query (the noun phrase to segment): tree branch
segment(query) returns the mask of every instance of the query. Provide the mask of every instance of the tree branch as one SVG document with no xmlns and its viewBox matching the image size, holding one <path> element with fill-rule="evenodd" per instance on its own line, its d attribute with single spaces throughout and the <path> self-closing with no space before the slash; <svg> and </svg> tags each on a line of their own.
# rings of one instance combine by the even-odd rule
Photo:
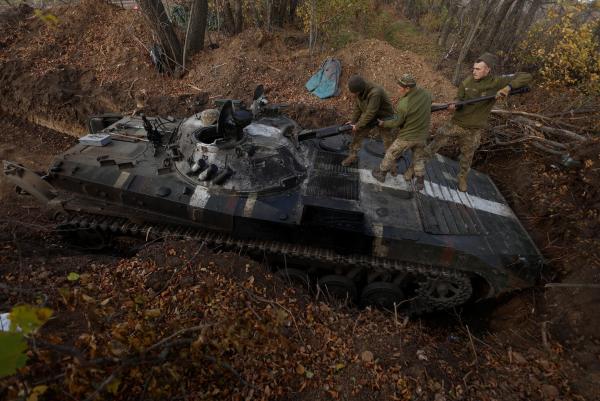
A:
<svg viewBox="0 0 600 401">
<path fill-rule="evenodd" d="M 509 115 L 515 115 L 534 118 L 545 121 L 552 124 L 559 125 L 575 129 L 579 129 L 579 127 L 572 124 L 565 123 L 549 117 L 540 114 L 532 113 L 521 111 L 514 111 L 498 109 L 492 109 L 492 114 L 500 115 L 504 116 Z M 555 128 L 545 127 L 560 131 L 572 139 L 583 141 L 587 139 L 580 135 L 568 130 L 560 130 Z M 520 122 L 525 122 L 528 124 L 538 126 L 539 123 L 533 121 L 528 119 L 515 119 L 515 121 Z"/>
</svg>

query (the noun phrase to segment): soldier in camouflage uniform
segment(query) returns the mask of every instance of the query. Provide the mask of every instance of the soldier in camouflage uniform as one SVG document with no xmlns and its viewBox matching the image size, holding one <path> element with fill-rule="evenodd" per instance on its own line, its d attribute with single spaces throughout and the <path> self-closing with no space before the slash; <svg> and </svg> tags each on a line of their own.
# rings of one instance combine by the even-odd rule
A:
<svg viewBox="0 0 600 401">
<path fill-rule="evenodd" d="M 379 129 L 375 124 L 377 119 L 385 119 L 393 116 L 393 106 L 388 96 L 383 88 L 365 80 L 361 77 L 357 75 L 353 75 L 348 82 L 349 91 L 357 98 L 351 120 L 347 124 L 353 125 L 352 132 L 353 137 L 350 146 L 349 155 L 342 162 L 342 166 L 347 166 L 358 160 L 358 153 L 361 148 L 363 139 L 367 138 L 372 130 L 374 135 L 379 135 L 383 140 L 386 149 L 390 146 L 394 139 L 393 131 L 386 129 Z"/>
<path fill-rule="evenodd" d="M 395 118 L 385 121 L 379 121 L 379 126 L 388 129 L 398 129 L 395 140 L 387 150 L 380 166 L 372 171 L 372 175 L 381 182 L 385 181 L 386 174 L 396 166 L 398 158 L 408 149 L 412 149 L 412 158 L 411 165 L 404 175 L 405 180 L 411 180 L 416 175 L 416 189 L 421 190 L 424 186 L 424 164 L 423 151 L 430 128 L 431 106 L 431 95 L 425 89 L 418 87 L 413 77 L 409 74 L 405 74 L 397 80 L 400 98 L 397 104 Z"/>
<path fill-rule="evenodd" d="M 451 121 L 439 128 L 434 139 L 425 150 L 426 157 L 430 158 L 453 137 L 457 138 L 460 149 L 459 172 L 457 177 L 459 190 L 467 192 L 467 178 L 475 151 L 479 146 L 481 137 L 488 125 L 488 118 L 496 99 L 489 100 L 464 106 L 457 110 L 452 103 L 449 109 L 455 111 Z M 491 70 L 496 63 L 496 57 L 490 53 L 484 53 L 474 63 L 472 75 L 461 83 L 458 89 L 457 101 L 462 101 L 484 96 L 495 94 L 497 99 L 508 96 L 511 90 L 522 87 L 528 84 L 532 78 L 530 74 L 521 72 L 512 75 L 498 76 L 491 75 Z"/>
</svg>

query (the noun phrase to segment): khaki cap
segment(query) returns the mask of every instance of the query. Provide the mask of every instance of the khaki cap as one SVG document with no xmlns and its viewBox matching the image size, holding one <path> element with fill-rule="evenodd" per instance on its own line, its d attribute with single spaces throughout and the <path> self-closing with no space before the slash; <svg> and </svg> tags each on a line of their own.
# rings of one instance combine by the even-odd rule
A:
<svg viewBox="0 0 600 401">
<path fill-rule="evenodd" d="M 416 86 L 416 81 L 412 75 L 410 74 L 404 74 L 397 78 L 396 79 L 397 83 L 401 86 L 405 87 L 409 87 L 411 88 Z"/>
<path fill-rule="evenodd" d="M 483 61 L 490 69 L 495 67 L 497 63 L 498 59 L 496 58 L 498 57 L 493 54 L 488 52 L 485 52 L 477 58 L 477 62 Z"/>
</svg>

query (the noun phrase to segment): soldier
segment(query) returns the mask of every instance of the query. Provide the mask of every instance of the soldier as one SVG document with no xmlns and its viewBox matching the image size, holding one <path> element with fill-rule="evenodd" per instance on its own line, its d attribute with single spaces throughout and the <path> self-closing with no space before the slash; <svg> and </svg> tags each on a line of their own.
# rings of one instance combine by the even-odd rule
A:
<svg viewBox="0 0 600 401">
<path fill-rule="evenodd" d="M 353 75 L 349 80 L 348 85 L 349 90 L 355 96 L 356 101 L 351 120 L 345 124 L 351 124 L 353 137 L 351 142 L 349 155 L 342 162 L 342 166 L 347 166 L 358 160 L 358 153 L 362 144 L 362 140 L 367 137 L 371 129 L 377 130 L 376 134 L 381 136 L 383 140 L 386 150 L 393 141 L 393 133 L 389 130 L 379 130 L 377 126 L 372 126 L 377 119 L 383 119 L 388 118 L 393 115 L 393 107 L 388 96 L 383 88 L 365 80 L 361 77 L 357 75 Z"/>
<path fill-rule="evenodd" d="M 426 158 L 431 158 L 441 147 L 445 145 L 450 137 L 457 137 L 460 149 L 460 158 L 459 162 L 460 168 L 457 178 L 460 191 L 467 192 L 467 177 L 472 161 L 475 152 L 479 146 L 481 137 L 488 125 L 488 117 L 496 100 L 492 99 L 458 108 L 452 103 L 448 109 L 455 111 L 451 121 L 439 128 L 434 139 L 425 149 Z M 457 101 L 462 101 L 496 93 L 496 99 L 507 97 L 511 90 L 526 86 L 532 79 L 531 74 L 520 72 L 512 75 L 494 76 L 490 74 L 496 63 L 496 57 L 490 53 L 483 53 L 473 65 L 472 76 L 464 80 L 458 88 Z"/>
<path fill-rule="evenodd" d="M 404 174 L 405 180 L 411 180 L 414 174 L 417 178 L 416 187 L 418 191 L 424 188 L 424 166 L 423 151 L 430 128 L 431 106 L 431 94 L 424 89 L 417 86 L 415 80 L 410 74 L 404 74 L 397 81 L 399 88 L 399 100 L 396 107 L 396 113 L 393 119 L 386 121 L 379 121 L 379 126 L 387 129 L 399 128 L 394 141 L 386 152 L 380 166 L 372 171 L 372 176 L 383 183 L 388 172 L 396 166 L 396 161 L 406 149 L 412 149 L 413 153 L 410 167 Z"/>
</svg>

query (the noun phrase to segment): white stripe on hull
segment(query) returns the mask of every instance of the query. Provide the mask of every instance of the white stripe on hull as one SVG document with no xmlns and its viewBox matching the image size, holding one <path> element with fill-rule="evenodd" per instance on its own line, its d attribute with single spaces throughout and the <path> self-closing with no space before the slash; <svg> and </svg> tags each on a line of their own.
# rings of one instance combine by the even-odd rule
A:
<svg viewBox="0 0 600 401">
<path fill-rule="evenodd" d="M 196 207 L 200 208 L 204 208 L 210 198 L 210 194 L 208 192 L 207 188 L 198 185 L 195 190 L 190 200 L 190 205 Z"/>
<path fill-rule="evenodd" d="M 420 191 L 421 194 L 441 200 L 463 205 L 475 209 L 501 216 L 517 219 L 512 211 L 507 205 L 497 202 L 485 199 L 468 193 L 464 193 L 455 189 L 426 180 L 424 181 L 424 190 Z M 382 183 L 376 180 L 368 169 L 359 169 L 360 180 L 364 184 L 371 184 L 382 187 L 405 191 L 412 191 L 412 186 L 411 188 L 400 173 L 396 178 L 388 174 L 384 183 Z"/>
</svg>

